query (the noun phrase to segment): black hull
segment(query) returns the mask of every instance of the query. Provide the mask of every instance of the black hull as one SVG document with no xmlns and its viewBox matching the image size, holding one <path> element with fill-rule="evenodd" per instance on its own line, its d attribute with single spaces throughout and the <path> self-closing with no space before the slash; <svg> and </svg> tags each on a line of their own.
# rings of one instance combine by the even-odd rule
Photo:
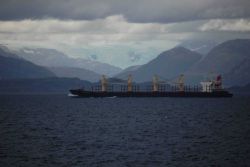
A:
<svg viewBox="0 0 250 167">
<path fill-rule="evenodd" d="M 73 89 L 75 90 L 70 90 L 71 94 L 75 95 L 79 97 L 121 97 L 212 97 L 216 98 L 223 97 L 230 97 L 234 96 L 230 93 L 226 91 L 205 92 L 98 92 L 86 91 L 79 89 Z"/>
</svg>

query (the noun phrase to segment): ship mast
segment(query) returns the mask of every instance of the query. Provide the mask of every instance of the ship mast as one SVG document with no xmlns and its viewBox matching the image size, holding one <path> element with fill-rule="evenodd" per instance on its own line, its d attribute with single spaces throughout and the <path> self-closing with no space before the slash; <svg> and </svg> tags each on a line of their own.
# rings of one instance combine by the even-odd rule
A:
<svg viewBox="0 0 250 167">
<path fill-rule="evenodd" d="M 107 80 L 105 75 L 102 75 L 101 82 L 101 90 L 102 92 L 106 92 L 107 90 Z"/>
<path fill-rule="evenodd" d="M 128 77 L 127 85 L 128 83 L 127 87 L 128 85 L 128 92 L 132 92 L 132 78 L 131 73 Z"/>
<path fill-rule="evenodd" d="M 156 75 L 154 75 L 153 80 L 153 92 L 157 92 L 158 91 L 159 81 L 158 76 Z"/>
<path fill-rule="evenodd" d="M 184 91 L 184 76 L 182 73 L 179 77 L 178 82 L 177 81 L 179 91 Z"/>
</svg>

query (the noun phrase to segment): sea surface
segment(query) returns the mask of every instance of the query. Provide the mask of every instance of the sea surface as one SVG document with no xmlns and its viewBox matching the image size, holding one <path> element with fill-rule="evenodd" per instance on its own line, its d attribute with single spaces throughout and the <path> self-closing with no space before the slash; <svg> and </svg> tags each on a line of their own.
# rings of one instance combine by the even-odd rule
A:
<svg viewBox="0 0 250 167">
<path fill-rule="evenodd" d="M 0 167 L 7 167 L 11 166 L 28 167 L 46 166 L 57 167 L 124 167 L 166 167 L 170 166 L 191 167 L 203 167 L 212 166 L 217 167 L 240 166 L 250 166 L 250 97 L 223 98 L 217 99 L 209 98 L 205 99 L 199 98 L 73 98 L 66 95 L 0 95 Z"/>
</svg>

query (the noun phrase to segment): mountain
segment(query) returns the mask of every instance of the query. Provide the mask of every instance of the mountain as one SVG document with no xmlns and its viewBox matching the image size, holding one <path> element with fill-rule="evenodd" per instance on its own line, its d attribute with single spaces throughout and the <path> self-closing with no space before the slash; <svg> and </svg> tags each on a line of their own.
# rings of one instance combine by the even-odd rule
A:
<svg viewBox="0 0 250 167">
<path fill-rule="evenodd" d="M 66 67 L 48 67 L 48 69 L 54 73 L 58 77 L 76 78 L 78 78 L 82 80 L 86 80 L 91 82 L 95 82 L 101 79 L 101 75 L 96 73 L 89 70 L 84 69 L 82 68 Z"/>
<path fill-rule="evenodd" d="M 138 82 L 151 81 L 153 76 L 156 74 L 161 78 L 167 80 L 176 78 L 178 76 L 186 71 L 192 66 L 200 60 L 202 56 L 198 53 L 189 50 L 183 47 L 177 47 L 170 50 L 164 52 L 159 55 L 159 56 L 148 63 L 144 65 L 143 65 L 136 70 L 132 72 L 133 80 Z"/>
<path fill-rule="evenodd" d="M 250 73 L 249 75 L 250 67 L 250 40 L 246 39 L 235 39 L 237 40 L 232 40 L 224 42 L 218 45 L 211 50 L 206 56 L 206 57 L 192 67 L 186 74 L 191 75 L 202 78 L 202 76 L 206 75 L 212 72 L 212 73 L 217 74 L 222 74 L 226 85 L 242 85 L 246 84 L 250 82 Z"/>
<path fill-rule="evenodd" d="M 4 50 L 0 48 L 0 77 L 1 79 L 20 78 L 40 78 L 51 77 L 55 76 L 52 72 L 45 68 L 34 64 L 30 62 L 17 57 L 17 56 Z"/>
<path fill-rule="evenodd" d="M 136 66 L 132 66 L 128 67 L 116 75 L 115 76 L 115 77 L 120 78 L 124 78 L 124 79 L 128 77 L 130 74 L 134 73 L 134 71 L 135 71 L 141 67 L 141 65 L 134 65 Z"/>
<path fill-rule="evenodd" d="M 244 95 L 249 96 L 250 94 L 250 83 L 247 84 L 243 86 L 234 86 L 229 88 L 228 90 L 234 94 L 235 95 Z"/>
<path fill-rule="evenodd" d="M 0 44 L 0 55 L 6 57 L 19 58 L 18 56 L 10 51 L 8 47 L 5 46 Z"/>
<path fill-rule="evenodd" d="M 21 49 L 16 51 L 16 54 L 23 58 L 28 60 L 34 63 L 42 66 L 55 67 L 66 67 L 83 68 L 100 74 L 104 74 L 110 76 L 114 75 L 120 72 L 123 69 L 104 63 L 103 63 L 96 61 L 79 58 L 73 58 L 69 57 L 65 54 L 54 49 L 36 48 L 23 48 Z"/>
<path fill-rule="evenodd" d="M 15 58 L 19 59 L 21 58 L 9 50 L 9 48 L 3 45 L 0 45 L 0 54 L 1 56 Z"/>
<path fill-rule="evenodd" d="M 91 83 L 87 81 L 83 81 L 77 78 L 58 78 L 52 77 L 54 78 L 45 78 L 25 79 L 16 79 L 0 80 L 0 94 L 13 94 L 34 93 L 61 93 L 68 94 L 70 89 L 77 88 L 85 87 L 86 89 L 90 89 L 91 85 Z"/>
<path fill-rule="evenodd" d="M 224 75 L 224 78 L 227 84 L 234 85 L 242 86 L 250 82 L 250 62 L 249 60 L 245 60 L 247 61 L 244 61 L 236 66 L 234 68 Z"/>
</svg>

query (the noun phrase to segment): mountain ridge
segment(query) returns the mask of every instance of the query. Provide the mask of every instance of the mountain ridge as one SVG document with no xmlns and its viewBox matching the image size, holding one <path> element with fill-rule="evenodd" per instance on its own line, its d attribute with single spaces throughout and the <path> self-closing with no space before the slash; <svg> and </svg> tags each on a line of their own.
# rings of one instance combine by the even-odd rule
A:
<svg viewBox="0 0 250 167">
<path fill-rule="evenodd" d="M 114 75 L 122 70 L 121 68 L 105 63 L 103 63 L 96 61 L 86 59 L 78 58 L 73 58 L 55 49 L 37 48 L 23 48 L 19 49 L 14 52 L 21 57 L 34 63 L 42 66 L 55 67 L 60 67 L 65 66 L 63 67 L 79 68 L 83 68 L 100 74 L 104 74 L 110 76 Z"/>
<path fill-rule="evenodd" d="M 7 52 L 0 48 L 0 78 L 2 79 L 21 78 L 38 78 L 53 77 L 56 75 L 44 67 L 33 64 L 33 63 L 23 59 L 19 58 L 14 54 Z"/>
<path fill-rule="evenodd" d="M 189 50 L 183 47 L 179 46 L 166 51 L 165 51 L 160 54 L 154 59 L 149 62 L 148 63 L 141 66 L 136 70 L 131 73 L 132 74 L 135 81 L 140 82 L 144 82 L 152 80 L 152 77 L 156 74 L 160 76 L 169 80 L 174 78 L 183 73 L 195 63 L 201 59 L 202 55 L 198 53 Z"/>
<path fill-rule="evenodd" d="M 248 39 L 234 39 L 236 40 L 232 40 L 226 41 L 220 44 L 215 47 L 207 54 L 203 60 L 195 65 L 186 72 L 186 74 L 191 75 L 189 74 L 196 76 L 196 77 L 201 79 L 202 77 L 201 76 L 209 73 L 220 74 L 224 76 L 225 84 L 229 86 L 234 85 L 242 85 L 246 84 L 250 82 L 250 75 L 248 71 L 250 70 L 250 40 Z M 244 74 L 245 76 L 242 75 Z"/>
<path fill-rule="evenodd" d="M 51 71 L 58 77 L 76 78 L 78 78 L 82 80 L 86 80 L 91 82 L 95 82 L 99 80 L 101 77 L 101 75 L 96 73 L 92 71 L 81 68 L 69 67 L 46 67 Z"/>
</svg>

